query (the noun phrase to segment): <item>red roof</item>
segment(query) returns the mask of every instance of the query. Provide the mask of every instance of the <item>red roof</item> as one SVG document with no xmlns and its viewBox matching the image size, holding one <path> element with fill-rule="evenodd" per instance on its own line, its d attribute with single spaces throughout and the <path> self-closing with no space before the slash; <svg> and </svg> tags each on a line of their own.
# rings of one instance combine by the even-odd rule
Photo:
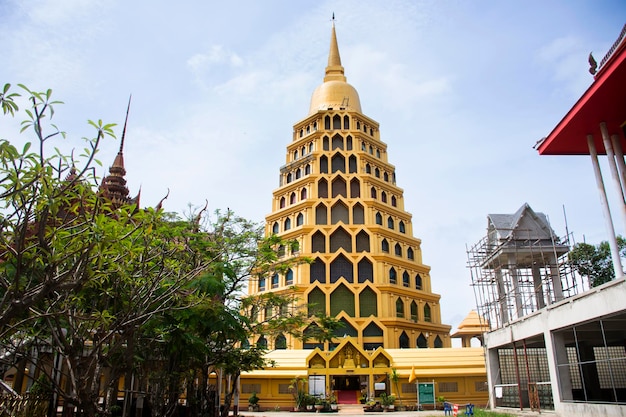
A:
<svg viewBox="0 0 626 417">
<path fill-rule="evenodd" d="M 605 121 L 610 135 L 619 134 L 622 142 L 622 147 L 626 152 L 626 141 L 623 133 L 619 132 L 626 121 L 626 43 L 620 36 L 614 50 L 596 75 L 593 83 L 547 137 L 540 142 L 537 148 L 540 155 L 588 155 L 587 137 L 588 133 L 593 135 L 598 154 L 606 154 L 602 139 L 599 124 Z"/>
</svg>

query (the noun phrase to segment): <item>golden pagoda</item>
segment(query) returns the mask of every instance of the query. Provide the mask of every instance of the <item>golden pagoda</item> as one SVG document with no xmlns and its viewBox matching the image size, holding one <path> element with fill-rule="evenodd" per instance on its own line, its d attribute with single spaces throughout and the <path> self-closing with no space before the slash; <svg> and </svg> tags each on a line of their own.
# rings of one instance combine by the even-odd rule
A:
<svg viewBox="0 0 626 417">
<path fill-rule="evenodd" d="M 340 319 L 344 323 L 337 337 L 346 335 L 355 338 L 357 344 L 366 350 L 379 348 L 433 348 L 450 347 L 450 327 L 441 323 L 439 296 L 431 291 L 430 267 L 422 263 L 421 241 L 413 236 L 411 214 L 404 210 L 403 189 L 396 184 L 395 168 L 388 160 L 387 146 L 380 138 L 379 124 L 362 113 L 359 97 L 355 88 L 347 83 L 340 57 L 335 30 L 333 24 L 328 62 L 323 83 L 313 92 L 308 116 L 294 125 L 292 142 L 287 146 L 286 164 L 280 168 L 280 185 L 273 193 L 272 213 L 266 217 L 266 235 L 274 234 L 299 242 L 299 255 L 314 259 L 314 263 L 296 266 L 287 273 L 252 282 L 249 289 L 251 295 L 270 290 L 279 293 L 297 292 L 298 299 L 309 304 L 309 317 L 323 313 Z M 314 348 L 313 344 L 303 343 L 295 338 L 277 342 L 289 349 Z M 268 348 L 275 348 L 275 341 L 268 340 Z"/>
<path fill-rule="evenodd" d="M 441 323 L 440 295 L 432 292 L 430 269 L 422 260 L 421 241 L 413 235 L 412 215 L 404 209 L 403 189 L 396 184 L 395 167 L 388 161 L 387 144 L 381 140 L 378 123 L 362 113 L 360 100 L 356 89 L 348 83 L 342 65 L 333 21 L 329 55 L 323 82 L 312 94 L 308 115 L 293 126 L 293 138 L 287 146 L 286 163 L 280 168 L 279 187 L 273 191 L 272 210 L 266 217 L 266 235 L 299 242 L 293 253 L 285 247 L 278 250 L 283 260 L 293 256 L 309 257 L 314 262 L 299 264 L 285 272 L 249 280 L 248 290 L 251 297 L 272 293 L 293 297 L 296 308 L 306 308 L 311 322 L 304 334 L 323 316 L 333 316 L 343 323 L 331 342 L 320 342 L 313 337 L 302 340 L 289 335 L 272 336 L 259 334 L 248 342 L 267 347 L 272 365 L 262 370 L 243 373 L 241 377 L 241 396 L 245 398 L 256 392 L 264 409 L 290 404 L 293 377 L 306 378 L 309 393 L 316 396 L 332 394 L 343 404 L 356 403 L 361 397 L 377 398 L 382 394 L 393 394 L 415 405 L 417 390 L 415 378 L 442 384 L 436 391 L 455 393 L 461 402 L 487 396 L 482 392 L 486 379 L 482 349 L 451 349 L 450 326 Z M 276 313 L 273 309 L 257 312 L 259 321 Z"/>
</svg>

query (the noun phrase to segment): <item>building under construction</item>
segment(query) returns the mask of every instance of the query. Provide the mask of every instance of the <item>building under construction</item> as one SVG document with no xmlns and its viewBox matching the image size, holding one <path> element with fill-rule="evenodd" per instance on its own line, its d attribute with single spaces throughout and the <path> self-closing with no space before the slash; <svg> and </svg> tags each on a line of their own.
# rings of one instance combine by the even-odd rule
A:
<svg viewBox="0 0 626 417">
<path fill-rule="evenodd" d="M 491 328 L 495 329 L 554 303 L 588 289 L 587 285 L 572 274 L 566 261 L 569 248 L 568 241 L 557 236 L 550 226 L 547 217 L 542 213 L 535 212 L 528 204 L 524 204 L 515 214 L 488 214 L 487 235 L 468 250 L 468 266 L 471 270 L 472 281 L 479 315 L 489 322 Z"/>
</svg>

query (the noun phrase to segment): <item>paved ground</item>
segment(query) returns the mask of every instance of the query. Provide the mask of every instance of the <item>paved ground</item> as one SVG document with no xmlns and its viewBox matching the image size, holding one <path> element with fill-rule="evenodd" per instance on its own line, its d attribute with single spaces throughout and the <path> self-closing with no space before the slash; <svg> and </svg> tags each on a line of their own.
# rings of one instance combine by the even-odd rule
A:
<svg viewBox="0 0 626 417">
<path fill-rule="evenodd" d="M 240 416 L 245 417 L 310 417 L 332 417 L 334 416 L 341 417 L 353 415 L 365 415 L 373 417 L 383 415 L 386 417 L 433 417 L 444 416 L 444 412 L 439 410 L 435 411 L 396 411 L 392 413 L 380 412 L 369 412 L 365 413 L 359 408 L 353 408 L 341 410 L 341 407 L 338 413 L 325 413 L 305 412 L 291 413 L 287 411 L 274 411 L 252 412 L 245 410 L 240 411 Z M 503 413 L 509 413 L 513 416 L 522 417 L 532 417 L 536 416 L 549 417 L 553 417 L 557 415 L 551 411 L 544 411 L 540 413 L 528 411 L 511 410 L 497 410 Z M 463 409 L 458 412 L 458 416 L 464 416 Z"/>
</svg>

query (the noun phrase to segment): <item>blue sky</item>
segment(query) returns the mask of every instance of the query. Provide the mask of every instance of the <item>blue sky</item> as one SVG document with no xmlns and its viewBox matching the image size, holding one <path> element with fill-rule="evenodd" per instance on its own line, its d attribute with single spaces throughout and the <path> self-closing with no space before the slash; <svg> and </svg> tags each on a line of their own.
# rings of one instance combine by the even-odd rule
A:
<svg viewBox="0 0 626 417">
<path fill-rule="evenodd" d="M 412 214 L 414 235 L 422 240 L 423 262 L 431 266 L 432 289 L 441 295 L 443 321 L 454 326 L 475 306 L 465 248 L 485 235 L 487 213 L 513 213 L 526 201 L 534 210 L 546 213 L 558 235 L 565 235 L 563 206 L 576 241 L 598 242 L 607 239 L 590 161 L 587 157 L 540 157 L 532 147 L 554 127 L 591 83 L 586 56 L 593 51 L 598 63 L 615 40 L 626 20 L 626 3 L 619 1 L 463 1 L 283 0 L 218 2 L 214 1 L 28 0 L 0 0 L 0 83 L 22 83 L 37 91 L 51 88 L 57 98 L 67 103 L 57 109 L 56 124 L 69 133 L 62 149 L 81 146 L 80 137 L 91 135 L 88 118 L 122 125 L 129 95 L 133 97 L 124 155 L 131 194 L 141 189 L 142 206 L 153 206 L 171 189 L 165 209 L 183 213 L 208 201 L 210 210 L 229 208 L 247 218 L 261 222 L 270 211 L 272 196 L 295 122 L 307 116 L 311 94 L 321 82 L 327 60 L 331 16 L 334 11 L 339 47 L 348 80 L 359 92 L 363 113 L 380 123 L 382 141 L 388 144 L 389 161 L 396 166 L 397 184 L 404 189 L 405 209 Z M 116 154 L 120 142 L 108 141 L 101 147 L 102 176 Z M 0 117 L 0 137 L 18 140 L 18 121 Z M 617 223 L 618 233 L 624 234 L 624 225 Z"/>
</svg>

